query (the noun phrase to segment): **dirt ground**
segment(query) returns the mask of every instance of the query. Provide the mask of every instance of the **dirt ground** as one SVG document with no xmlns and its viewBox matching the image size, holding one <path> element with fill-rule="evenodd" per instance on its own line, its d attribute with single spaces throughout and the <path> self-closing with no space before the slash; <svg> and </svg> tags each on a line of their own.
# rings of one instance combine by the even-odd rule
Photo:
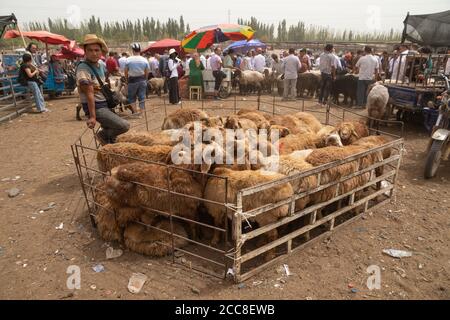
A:
<svg viewBox="0 0 450 320">
<path fill-rule="evenodd" d="M 405 133 L 406 151 L 399 176 L 397 198 L 333 233 L 330 237 L 288 257 L 285 261 L 293 275 L 286 277 L 280 269 L 282 263 L 261 273 L 239 285 L 223 280 L 203 275 L 172 264 L 170 258 L 151 259 L 125 250 L 121 257 L 107 261 L 104 254 L 107 247 L 92 227 L 86 210 L 70 147 L 85 128 L 85 122 L 75 121 L 74 110 L 77 97 L 49 101 L 52 112 L 45 114 L 28 113 L 0 126 L 0 299 L 347 299 L 450 299 L 450 293 L 450 163 L 442 164 L 436 179 L 423 180 L 424 153 L 428 140 L 427 134 L 420 125 L 408 125 Z M 149 278 L 140 294 L 130 294 L 127 289 L 128 280 L 133 272 L 145 273 Z M 370 291 L 365 284 L 369 274 L 365 271 L 371 264 L 381 267 L 381 289 Z M 66 285 L 67 267 L 77 265 L 81 270 L 81 290 L 69 290 Z M 381 253 L 389 248 L 411 251 L 412 257 L 396 259 Z M 21 189 L 18 196 L 10 198 L 7 191 L 13 188 Z M 92 268 L 101 263 L 106 270 L 97 274 Z M 253 104 L 238 97 L 240 104 Z M 160 123 L 156 120 L 151 123 L 158 127 Z M 164 111 L 152 112 L 162 116 Z M 47 208 L 52 201 L 56 206 Z M 216 110 L 224 112 L 220 105 Z M 135 123 L 141 120 L 130 120 Z"/>
</svg>

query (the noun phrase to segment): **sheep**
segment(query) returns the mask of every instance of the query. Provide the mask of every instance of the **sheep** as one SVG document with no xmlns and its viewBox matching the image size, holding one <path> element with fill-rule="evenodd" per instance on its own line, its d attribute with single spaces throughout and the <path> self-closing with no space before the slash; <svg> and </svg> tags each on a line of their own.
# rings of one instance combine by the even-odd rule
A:
<svg viewBox="0 0 450 320">
<path fill-rule="evenodd" d="M 94 200 L 97 206 L 97 210 L 94 218 L 96 223 L 97 229 L 102 239 L 106 241 L 122 241 L 122 229 L 117 222 L 115 213 L 114 208 L 112 204 L 107 196 L 105 189 L 105 183 L 101 183 L 96 185 L 96 191 L 94 195 Z"/>
<path fill-rule="evenodd" d="M 309 163 L 315 167 L 330 163 L 335 161 L 342 160 L 356 153 L 363 151 L 363 148 L 358 146 L 340 147 L 331 146 L 313 150 L 306 158 L 305 161 Z M 359 165 L 358 161 L 354 160 L 327 169 L 321 172 L 321 177 L 320 181 L 321 185 L 336 181 L 358 170 Z M 311 197 L 312 203 L 316 204 L 330 200 L 336 195 L 337 186 L 335 185 L 315 193 Z"/>
<path fill-rule="evenodd" d="M 172 150 L 171 146 L 164 145 L 142 146 L 135 143 L 127 143 L 123 142 L 123 143 L 108 144 L 100 148 L 97 154 L 97 160 L 99 171 L 106 172 L 119 165 L 141 160 L 155 162 L 166 163 L 169 156 Z"/>
<path fill-rule="evenodd" d="M 242 115 L 249 113 L 256 113 L 262 116 L 264 116 L 268 114 L 264 112 L 259 110 L 253 109 L 241 108 L 243 109 L 240 109 L 237 113 L 237 115 L 241 116 Z"/>
<path fill-rule="evenodd" d="M 374 119 L 368 119 L 367 124 L 370 127 L 376 127 L 378 133 L 379 125 L 379 120 L 385 118 L 386 114 L 386 108 L 388 103 L 389 97 L 389 93 L 386 87 L 379 83 L 375 83 L 374 85 L 369 87 L 369 91 L 367 99 L 367 103 L 366 105 L 369 117 Z"/>
<path fill-rule="evenodd" d="M 216 117 L 203 118 L 201 121 L 204 126 L 211 128 L 223 128 L 226 118 L 218 116 L 214 116 Z"/>
<path fill-rule="evenodd" d="M 363 148 L 369 149 L 381 146 L 389 142 L 388 138 L 381 136 L 369 136 L 360 139 L 354 142 L 353 145 L 358 146 L 365 147 Z M 382 162 L 381 161 L 390 157 L 392 152 L 392 148 L 386 148 L 381 151 L 376 152 L 371 154 L 370 164 L 378 162 Z M 384 174 L 384 166 L 380 166 L 375 169 L 376 178 Z M 377 189 L 381 189 L 381 182 L 377 182 Z"/>
<path fill-rule="evenodd" d="M 176 134 L 177 130 L 174 130 L 166 130 L 159 132 L 135 131 L 129 131 L 123 134 L 119 135 L 116 139 L 116 143 L 121 143 L 126 142 L 131 143 L 135 143 L 139 145 L 144 146 L 164 145 L 173 146 L 179 143 L 180 139 L 171 139 Z"/>
<path fill-rule="evenodd" d="M 187 233 L 182 224 L 176 221 L 172 220 L 172 228 L 168 219 L 156 219 L 156 221 L 152 219 L 146 219 L 144 214 L 141 221 L 148 225 L 152 226 L 161 230 L 154 229 L 138 223 L 132 223 L 125 228 L 124 235 L 124 240 L 126 247 L 132 251 L 142 254 L 155 257 L 160 257 L 168 255 L 172 253 L 172 236 L 169 232 L 173 232 L 174 248 L 182 248 L 188 245 L 188 241 L 182 238 L 188 238 Z"/>
<path fill-rule="evenodd" d="M 281 138 L 283 138 L 292 133 L 291 132 L 289 129 L 289 128 L 279 125 L 270 125 L 268 132 L 268 134 L 269 138 L 274 130 L 278 130 L 279 136 Z"/>
<path fill-rule="evenodd" d="M 268 129 L 270 125 L 269 123 L 264 116 L 259 113 L 255 112 L 246 112 L 246 113 L 239 115 L 238 115 L 240 119 L 247 119 L 253 121 L 256 125 L 258 130 L 263 129 Z"/>
<path fill-rule="evenodd" d="M 264 75 L 261 73 L 257 71 L 247 70 L 240 72 L 239 78 L 240 88 L 241 93 L 248 93 L 249 89 L 250 86 L 254 86 L 257 90 L 258 91 L 258 95 L 260 94 L 263 87 L 264 81 Z"/>
<path fill-rule="evenodd" d="M 336 128 L 341 138 L 343 145 L 347 145 L 351 144 L 360 138 L 369 136 L 369 131 L 367 125 L 362 122 L 358 121 L 349 121 L 345 122 L 342 122 L 337 125 Z"/>
<path fill-rule="evenodd" d="M 301 120 L 295 115 L 285 115 L 281 116 L 274 116 L 270 122 L 270 124 L 274 125 L 281 125 L 288 128 L 289 129 L 291 134 L 308 133 L 314 133 L 315 131 L 310 128 L 305 122 Z"/>
<path fill-rule="evenodd" d="M 268 157 L 263 160 L 263 170 L 275 170 L 279 173 L 288 176 L 294 175 L 313 169 L 313 165 L 309 164 L 303 159 L 306 157 L 295 152 L 288 155 L 274 156 Z M 297 179 L 290 182 L 295 193 L 301 193 L 313 188 L 317 187 L 317 180 L 316 175 L 311 175 L 306 177 Z M 308 204 L 310 200 L 308 195 L 296 200 L 295 207 L 296 211 L 299 211 L 305 208 Z"/>
<path fill-rule="evenodd" d="M 224 125 L 224 128 L 229 129 L 241 129 L 246 130 L 251 129 L 257 132 L 258 128 L 256 124 L 251 120 L 243 118 L 238 117 L 240 116 L 234 115 L 230 115 L 232 116 L 228 116 L 226 121 Z"/>
<path fill-rule="evenodd" d="M 342 147 L 343 145 L 340 137 L 335 127 L 328 125 L 324 125 L 317 133 L 318 138 L 319 138 L 317 146 L 318 148 L 322 148 L 326 146 L 338 146 Z"/>
<path fill-rule="evenodd" d="M 148 99 L 148 95 L 152 92 L 156 93 L 159 96 L 161 96 L 161 92 L 164 88 L 165 80 L 165 78 L 151 78 L 151 79 L 147 81 L 147 90 L 146 95 Z"/>
<path fill-rule="evenodd" d="M 275 144 L 276 147 L 278 147 L 279 153 L 281 155 L 286 155 L 291 153 L 297 150 L 311 149 L 315 149 L 319 142 L 319 138 L 317 134 L 311 133 L 305 133 L 301 134 L 290 134 L 284 137 L 279 139 Z"/>
<path fill-rule="evenodd" d="M 318 119 L 313 115 L 309 113 L 305 112 L 298 112 L 293 115 L 293 116 L 297 118 L 301 122 L 303 126 L 307 127 L 310 131 L 314 132 L 318 132 L 322 127 L 322 125 Z"/>
<path fill-rule="evenodd" d="M 218 177 L 210 177 L 205 187 L 204 196 L 205 199 L 222 203 L 236 203 L 238 191 L 243 189 L 283 178 L 285 176 L 277 173 L 258 170 L 254 171 L 247 170 L 243 171 L 235 171 L 224 168 L 216 168 L 213 173 Z M 292 197 L 294 193 L 292 187 L 288 182 L 254 194 L 243 199 L 243 211 L 245 212 L 269 204 L 278 202 Z M 285 217 L 289 214 L 289 205 L 287 204 L 249 218 L 249 220 L 257 222 L 260 227 L 274 222 Z M 204 202 L 208 212 L 213 217 L 215 226 L 223 227 L 227 212 L 230 216 L 233 211 L 227 210 L 223 206 L 208 202 Z M 274 229 L 264 234 L 268 242 L 275 240 L 278 235 L 277 229 Z M 217 245 L 220 239 L 220 235 L 219 231 L 215 230 L 211 245 Z M 271 249 L 265 256 L 266 261 L 272 259 L 275 255 L 275 250 Z M 226 185 L 223 178 L 227 178 L 228 182 Z"/>
<path fill-rule="evenodd" d="M 178 168 L 168 167 L 152 164 L 145 164 L 136 162 L 119 166 L 112 171 L 106 182 L 106 190 L 108 197 L 115 207 L 139 207 L 151 212 L 153 210 L 161 211 L 189 219 L 197 222 L 197 210 L 201 200 L 199 200 L 178 195 L 169 194 L 167 190 L 177 193 L 202 198 L 203 185 L 196 181 L 190 173 Z M 195 239 L 196 237 L 195 225 L 190 223 L 191 236 Z M 148 187 L 147 186 L 159 188 L 165 190 L 160 190 Z"/>
<path fill-rule="evenodd" d="M 174 129 L 179 129 L 183 127 L 190 122 L 199 121 L 203 119 L 208 118 L 208 114 L 202 110 L 196 109 L 178 109 L 167 116 L 164 120 L 162 126 L 161 130 Z"/>
</svg>

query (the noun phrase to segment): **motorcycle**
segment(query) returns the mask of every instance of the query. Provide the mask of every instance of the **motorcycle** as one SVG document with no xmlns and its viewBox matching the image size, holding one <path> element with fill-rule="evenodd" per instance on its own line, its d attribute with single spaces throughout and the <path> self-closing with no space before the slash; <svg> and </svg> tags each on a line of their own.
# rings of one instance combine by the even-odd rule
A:
<svg viewBox="0 0 450 320">
<path fill-rule="evenodd" d="M 449 106 L 449 100 L 450 90 L 447 90 L 442 96 L 439 108 L 439 114 L 435 125 L 433 129 L 428 154 L 426 159 L 424 176 L 427 179 L 431 178 L 435 176 L 441 162 L 441 160 L 448 160 L 450 152 L 450 134 L 449 117 L 450 113 Z"/>
</svg>

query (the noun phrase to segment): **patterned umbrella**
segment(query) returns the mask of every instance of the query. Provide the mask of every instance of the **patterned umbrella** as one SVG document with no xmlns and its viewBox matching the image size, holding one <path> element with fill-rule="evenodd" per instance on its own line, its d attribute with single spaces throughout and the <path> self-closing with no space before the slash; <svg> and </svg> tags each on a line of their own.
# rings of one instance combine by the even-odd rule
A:
<svg viewBox="0 0 450 320">
<path fill-rule="evenodd" d="M 236 41 L 241 40 L 248 40 L 252 39 L 255 31 L 251 27 L 235 24 L 219 24 L 201 28 L 192 32 L 185 37 L 182 41 L 182 46 L 184 50 L 188 52 L 196 49 L 201 51 L 206 49 L 210 47 L 213 43 L 218 43 L 230 40 Z"/>
</svg>

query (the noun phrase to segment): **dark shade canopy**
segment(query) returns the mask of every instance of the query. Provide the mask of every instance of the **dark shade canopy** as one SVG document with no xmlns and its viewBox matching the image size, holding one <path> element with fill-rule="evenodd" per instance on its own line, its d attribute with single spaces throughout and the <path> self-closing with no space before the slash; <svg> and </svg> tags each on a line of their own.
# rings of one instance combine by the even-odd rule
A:
<svg viewBox="0 0 450 320">
<path fill-rule="evenodd" d="M 4 16 L 0 16 L 0 37 L 2 37 L 6 26 L 13 24 L 17 24 L 17 20 L 14 14 L 10 14 L 12 15 Z"/>
<path fill-rule="evenodd" d="M 450 47 L 450 10 L 442 12 L 430 14 L 418 15 L 407 15 L 404 21 L 404 27 L 402 41 L 408 40 L 412 42 L 433 47 Z"/>
</svg>

